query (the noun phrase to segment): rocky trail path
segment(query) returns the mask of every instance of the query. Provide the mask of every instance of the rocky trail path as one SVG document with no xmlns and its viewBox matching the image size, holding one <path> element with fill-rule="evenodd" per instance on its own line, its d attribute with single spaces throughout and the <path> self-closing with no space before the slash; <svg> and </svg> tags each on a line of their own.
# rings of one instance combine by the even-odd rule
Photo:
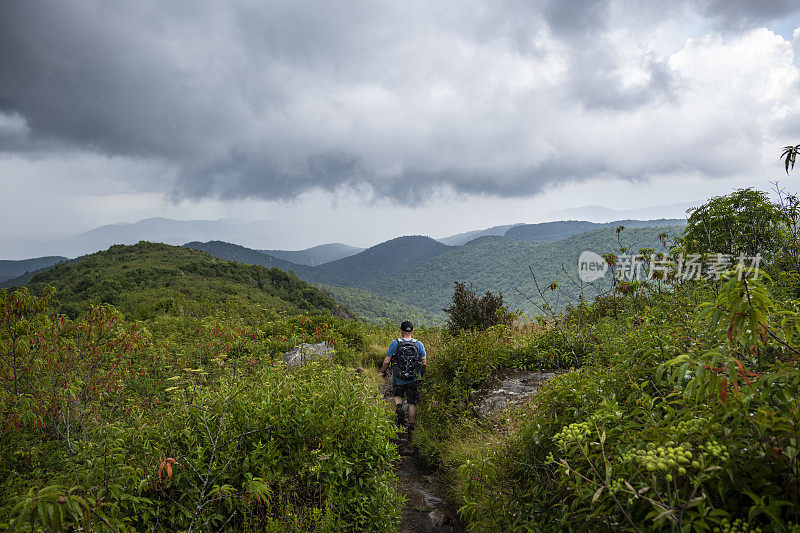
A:
<svg viewBox="0 0 800 533">
<path fill-rule="evenodd" d="M 435 473 L 425 472 L 415 454 L 409 433 L 400 433 L 397 442 L 399 458 L 395 465 L 398 481 L 397 490 L 403 494 L 407 500 L 401 511 L 400 533 L 455 533 L 465 531 L 457 516 L 456 507 L 447 500 L 446 491 L 443 483 Z M 391 378 L 386 378 L 383 382 L 382 393 L 388 407 L 394 412 L 394 402 L 391 389 Z"/>
</svg>

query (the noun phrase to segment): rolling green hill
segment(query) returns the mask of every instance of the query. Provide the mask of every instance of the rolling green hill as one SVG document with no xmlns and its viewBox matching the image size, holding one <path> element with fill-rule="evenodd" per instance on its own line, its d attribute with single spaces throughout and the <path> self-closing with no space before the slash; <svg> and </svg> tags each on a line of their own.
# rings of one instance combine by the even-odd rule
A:
<svg viewBox="0 0 800 533">
<path fill-rule="evenodd" d="M 287 272 L 294 272 L 299 276 L 306 279 L 313 268 L 282 259 L 270 256 L 260 251 L 234 244 L 222 241 L 214 241 L 202 242 L 195 241 L 184 244 L 184 247 L 205 252 L 219 259 L 252 265 L 258 265 L 270 268 L 276 267 Z"/>
<path fill-rule="evenodd" d="M 561 289 L 550 304 L 560 309 L 579 294 L 580 288 L 569 279 L 577 279 L 576 259 L 582 251 L 587 250 L 603 253 L 619 250 L 615 227 L 624 222 L 639 226 L 646 223 L 642 221 L 618 221 L 613 226 L 591 230 L 550 242 L 530 242 L 498 236 L 482 236 L 462 246 L 447 246 L 427 237 L 403 237 L 382 243 L 352 256 L 316 267 L 294 264 L 239 246 L 221 242 L 191 243 L 186 246 L 198 246 L 219 257 L 244 262 L 259 262 L 294 271 L 301 279 L 320 284 L 356 314 L 374 322 L 383 318 L 412 313 L 426 323 L 445 320 L 443 309 L 450 303 L 454 281 L 470 283 L 478 292 L 502 292 L 506 303 L 513 309 L 520 309 L 529 315 L 538 314 L 537 304 L 542 304 L 531 271 L 542 289 L 554 281 L 559 281 Z M 658 227 L 626 227 L 621 236 L 622 244 L 633 251 L 643 248 L 664 249 L 657 237 L 663 231 L 674 237 L 683 230 L 682 224 Z M 576 222 L 572 224 L 515 226 L 510 231 L 537 226 L 538 236 L 547 239 L 555 238 L 559 232 L 576 231 L 589 222 Z M 584 297 L 591 298 L 608 288 L 601 280 L 584 288 Z"/>
<path fill-rule="evenodd" d="M 182 247 L 144 242 L 134 245 L 114 245 L 106 251 L 94 253 L 74 262 L 58 264 L 35 275 L 26 286 L 38 292 L 48 285 L 55 286 L 62 312 L 72 316 L 87 309 L 91 304 L 112 303 L 129 318 L 144 319 L 160 314 L 183 314 L 202 315 L 213 314 L 218 309 L 226 309 L 232 312 L 248 312 L 261 307 L 291 312 L 316 311 L 341 314 L 346 312 L 325 292 L 280 269 L 220 260 L 206 253 Z"/>
<path fill-rule="evenodd" d="M 579 289 L 568 281 L 564 268 L 571 277 L 577 279 L 577 259 L 582 251 L 589 250 L 604 253 L 618 250 L 617 237 L 614 228 L 604 228 L 576 235 L 556 242 L 539 244 L 511 240 L 503 237 L 482 237 L 424 263 L 399 276 L 379 280 L 368 285 L 367 289 L 379 294 L 392 295 L 402 302 L 415 305 L 434 315 L 443 316 L 441 311 L 451 300 L 454 281 L 469 283 L 480 293 L 490 291 L 503 293 L 505 302 L 513 309 L 521 309 L 530 315 L 539 313 L 528 297 L 541 304 L 531 271 L 532 269 L 542 290 L 553 281 L 559 281 L 562 292 L 572 297 L 576 297 Z M 682 226 L 626 229 L 621 236 L 623 245 L 634 251 L 643 248 L 664 249 L 656 236 L 663 231 L 674 237 L 682 230 Z M 590 298 L 607 287 L 600 281 L 585 289 L 585 295 Z M 550 302 L 560 308 L 567 304 L 567 300 Z"/>
<path fill-rule="evenodd" d="M 371 282 L 399 275 L 418 265 L 454 249 L 429 237 L 421 236 L 404 236 L 381 243 L 357 254 L 335 261 L 327 263 L 316 268 L 310 273 L 298 273 L 299 276 L 310 281 L 328 284 L 363 288 Z"/>
</svg>

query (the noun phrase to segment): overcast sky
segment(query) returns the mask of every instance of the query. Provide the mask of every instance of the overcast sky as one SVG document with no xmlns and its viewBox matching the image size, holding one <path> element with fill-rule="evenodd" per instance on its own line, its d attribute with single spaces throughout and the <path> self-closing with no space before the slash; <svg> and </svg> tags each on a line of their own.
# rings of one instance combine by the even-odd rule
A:
<svg viewBox="0 0 800 533">
<path fill-rule="evenodd" d="M 0 238 L 77 233 L 99 225 L 148 218 L 269 220 L 277 235 L 262 248 L 300 248 L 331 241 L 367 246 L 401 234 L 445 235 L 498 224 L 541 221 L 552 211 L 588 205 L 625 209 L 697 201 L 749 184 L 765 190 L 775 178 L 797 193 L 799 172 L 786 177 L 779 158 L 782 145 L 800 144 L 800 4 L 796 0 L 574 1 L 300 1 L 0 0 L 0 181 L 4 201 L 0 214 Z"/>
</svg>

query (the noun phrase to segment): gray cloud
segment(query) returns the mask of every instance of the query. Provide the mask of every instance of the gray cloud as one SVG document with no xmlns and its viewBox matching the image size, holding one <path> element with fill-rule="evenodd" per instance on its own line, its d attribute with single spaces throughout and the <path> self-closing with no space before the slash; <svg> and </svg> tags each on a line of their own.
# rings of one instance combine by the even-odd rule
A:
<svg viewBox="0 0 800 533">
<path fill-rule="evenodd" d="M 766 24 L 780 18 L 800 12 L 800 5 L 794 0 L 694 0 L 694 7 L 704 15 L 716 21 L 723 27 L 733 30 L 750 28 Z"/>
<path fill-rule="evenodd" d="M 679 102 L 680 83 L 664 58 L 645 50 L 638 59 L 639 78 L 629 81 L 630 60 L 612 40 L 611 30 L 641 32 L 642 19 L 635 14 L 621 18 L 612 1 L 484 2 L 471 1 L 389 4 L 358 0 L 345 3 L 249 2 L 216 3 L 199 1 L 118 3 L 29 0 L 0 4 L 0 153 L 83 150 L 107 155 L 156 160 L 173 169 L 177 179 L 165 189 L 173 200 L 212 198 L 289 199 L 309 190 L 367 189 L 377 196 L 392 196 L 398 183 L 406 183 L 423 199 L 432 188 L 449 188 L 458 192 L 512 196 L 536 194 L 551 183 L 605 176 L 633 179 L 654 168 L 662 171 L 719 168 L 718 161 L 690 154 L 691 141 L 674 141 L 675 162 L 656 161 L 633 169 L 618 163 L 615 153 L 591 149 L 575 158 L 572 132 L 587 122 L 603 122 L 609 113 L 631 114 L 646 106 Z M 691 3 L 697 10 L 728 25 L 750 24 L 792 13 L 793 2 L 770 2 L 762 11 L 744 1 Z M 642 3 L 649 17 L 657 4 Z M 637 130 L 609 135 L 636 135 Z M 153 175 L 151 185 L 164 179 Z"/>
</svg>

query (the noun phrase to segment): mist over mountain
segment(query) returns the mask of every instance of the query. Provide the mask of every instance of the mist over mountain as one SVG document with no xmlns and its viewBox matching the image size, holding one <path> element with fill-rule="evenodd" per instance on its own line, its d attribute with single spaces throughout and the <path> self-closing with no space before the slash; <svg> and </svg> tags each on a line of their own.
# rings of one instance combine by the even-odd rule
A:
<svg viewBox="0 0 800 533">
<path fill-rule="evenodd" d="M 577 219 L 598 222 L 607 222 L 626 219 L 644 220 L 663 219 L 685 219 L 687 209 L 701 205 L 705 201 L 693 201 L 691 202 L 681 202 L 672 204 L 626 209 L 614 209 L 603 206 L 591 205 L 548 212 L 544 216 L 545 220 L 553 221 Z"/>
<path fill-rule="evenodd" d="M 500 225 L 481 230 L 475 230 L 461 233 L 450 236 L 437 239 L 441 243 L 452 246 L 460 246 L 474 239 L 485 236 L 497 236 L 504 235 L 511 228 L 522 224 L 511 224 L 507 225 Z"/>
<path fill-rule="evenodd" d="M 104 225 L 82 233 L 58 239 L 41 240 L 16 238 L 0 241 L 0 253 L 3 259 L 25 259 L 34 257 L 58 255 L 72 258 L 106 249 L 115 244 L 134 244 L 140 241 L 160 242 L 165 244 L 180 245 L 192 241 L 222 240 L 231 242 L 254 243 L 258 242 L 266 244 L 275 237 L 267 221 L 247 222 L 228 220 L 176 220 L 157 217 L 141 220 L 134 223 L 124 223 Z"/>
<path fill-rule="evenodd" d="M 356 254 L 365 250 L 365 248 L 355 247 L 340 243 L 328 243 L 301 250 L 258 250 L 258 251 L 273 257 L 292 262 L 298 264 L 310 266 L 317 266 L 329 262 L 344 258 Z"/>
<path fill-rule="evenodd" d="M 503 236 L 513 240 L 542 243 L 547 242 L 554 242 L 574 235 L 601 228 L 622 226 L 626 229 L 663 226 L 681 226 L 685 224 L 684 219 L 632 220 L 617 220 L 605 223 L 599 223 L 577 220 L 549 222 L 534 224 L 520 224 L 509 229 Z"/>
</svg>

